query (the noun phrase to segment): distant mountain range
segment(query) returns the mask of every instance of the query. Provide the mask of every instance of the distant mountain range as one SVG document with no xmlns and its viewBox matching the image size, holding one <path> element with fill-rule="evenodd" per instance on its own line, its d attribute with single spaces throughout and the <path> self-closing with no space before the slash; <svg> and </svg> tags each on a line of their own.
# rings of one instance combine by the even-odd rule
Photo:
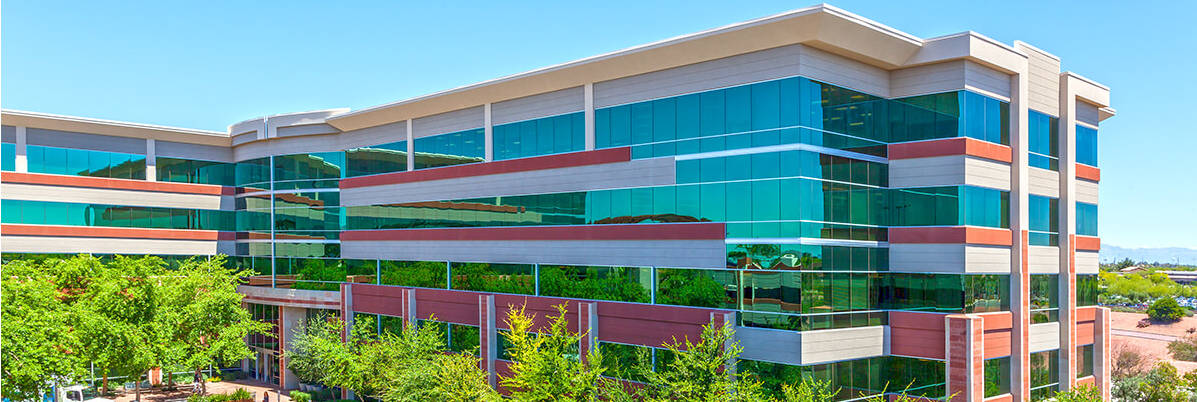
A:
<svg viewBox="0 0 1197 402">
<path fill-rule="evenodd" d="M 1099 254 L 1099 258 L 1102 263 L 1107 263 L 1119 261 L 1128 258 L 1136 262 L 1174 263 L 1184 265 L 1197 265 L 1197 249 L 1184 248 L 1178 247 L 1154 248 L 1125 248 L 1103 243 Z"/>
</svg>

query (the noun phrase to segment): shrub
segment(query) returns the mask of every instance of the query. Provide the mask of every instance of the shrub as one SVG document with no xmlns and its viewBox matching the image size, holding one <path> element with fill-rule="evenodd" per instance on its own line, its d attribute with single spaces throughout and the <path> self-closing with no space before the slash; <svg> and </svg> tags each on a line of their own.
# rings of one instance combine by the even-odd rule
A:
<svg viewBox="0 0 1197 402">
<path fill-rule="evenodd" d="M 1057 402 L 1102 402 L 1102 398 L 1101 391 L 1092 385 L 1085 384 L 1073 388 L 1069 390 L 1056 393 L 1054 397 Z"/>
<path fill-rule="evenodd" d="M 299 391 L 291 391 L 289 395 L 293 402 L 311 402 L 312 398 L 311 394 Z"/>
<path fill-rule="evenodd" d="M 243 388 L 239 388 L 235 391 L 229 395 L 229 399 L 233 401 L 249 400 L 253 401 L 254 397 L 253 395 Z"/>
<path fill-rule="evenodd" d="M 1150 305 L 1147 311 L 1148 316 L 1154 320 L 1165 321 L 1175 321 L 1179 320 L 1185 316 L 1185 311 L 1173 297 L 1169 296 L 1158 299 Z"/>
<path fill-rule="evenodd" d="M 1182 337 L 1168 344 L 1168 349 L 1175 359 L 1187 361 L 1197 361 L 1197 336 L 1189 335 L 1191 336 Z"/>
<path fill-rule="evenodd" d="M 1151 359 L 1142 353 L 1140 349 L 1132 344 L 1128 343 L 1119 343 L 1111 346 L 1112 379 L 1116 380 L 1124 378 L 1135 377 L 1140 376 L 1150 370 Z"/>
</svg>

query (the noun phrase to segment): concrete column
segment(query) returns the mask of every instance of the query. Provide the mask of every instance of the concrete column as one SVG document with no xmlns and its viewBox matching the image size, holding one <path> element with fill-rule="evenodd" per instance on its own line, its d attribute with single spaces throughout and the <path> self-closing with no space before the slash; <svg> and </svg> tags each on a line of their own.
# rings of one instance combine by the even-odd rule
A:
<svg viewBox="0 0 1197 402">
<path fill-rule="evenodd" d="M 18 126 L 15 129 L 15 162 L 14 171 L 23 173 L 28 172 L 27 143 L 27 134 L 26 127 Z"/>
<path fill-rule="evenodd" d="M 1059 164 L 1059 246 L 1059 280 L 1058 289 L 1060 297 L 1059 314 L 1060 326 L 1059 373 L 1061 390 L 1066 390 L 1075 386 L 1077 374 L 1076 343 L 1076 272 L 1075 268 L 1076 184 L 1075 172 L 1076 104 L 1075 87 L 1076 83 L 1068 74 L 1060 74 L 1060 115 L 1058 120 Z"/>
<path fill-rule="evenodd" d="M 735 312 L 720 313 L 712 312 L 710 318 L 710 325 L 717 330 L 726 325 L 731 325 L 734 329 L 735 323 Z M 738 363 L 736 359 L 728 359 L 725 363 L 726 373 L 730 375 L 736 372 L 737 363 Z M 730 347 L 736 340 L 732 338 L 726 341 L 724 348 Z"/>
<path fill-rule="evenodd" d="M 354 317 L 352 295 L 352 285 L 347 283 L 341 283 L 342 313 L 342 319 L 345 325 L 343 336 L 343 340 L 348 341 L 351 335 L 354 321 Z"/>
<path fill-rule="evenodd" d="M 405 325 L 414 325 L 416 322 L 416 304 L 415 289 L 402 289 L 403 305 L 403 319 Z"/>
<path fill-rule="evenodd" d="M 1010 291 L 1012 316 L 1011 367 L 1011 392 L 1015 401 L 1029 400 L 1030 394 L 1029 339 L 1030 322 L 1029 301 L 1028 231 L 1029 227 L 1028 204 L 1029 139 L 1028 126 L 1028 108 L 1029 78 L 1028 68 L 1024 65 L 1018 74 L 1011 75 L 1010 120 L 1009 124 L 1012 153 L 1010 205 L 1010 222 L 1012 238 Z"/>
<path fill-rule="evenodd" d="M 352 298 L 352 285 L 347 283 L 341 283 L 342 318 L 345 326 L 342 336 L 343 341 L 349 341 L 353 330 L 354 316 Z M 354 399 L 355 397 L 352 391 L 347 389 L 342 389 L 342 399 Z M 410 128 L 410 120 L 409 125 Z"/>
<path fill-rule="evenodd" d="M 497 384 L 495 362 L 497 351 L 497 342 L 498 336 L 496 328 L 494 295 L 479 295 L 479 306 L 480 348 L 479 352 L 480 362 L 480 368 L 488 372 L 488 383 L 494 388 Z"/>
<path fill-rule="evenodd" d="M 494 161 L 493 123 L 492 118 L 492 104 L 487 102 L 484 106 L 484 161 L 489 162 Z"/>
<path fill-rule="evenodd" d="M 1095 335 L 1094 339 L 1095 351 L 1094 371 L 1095 383 L 1103 395 L 1103 400 L 1111 400 L 1111 386 L 1112 366 L 1110 348 L 1110 342 L 1111 338 L 1110 331 L 1110 309 L 1105 307 L 1095 307 Z"/>
<path fill-rule="evenodd" d="M 578 331 L 581 336 L 579 347 L 580 355 L 583 362 L 585 362 L 589 353 L 596 348 L 598 348 L 598 330 L 597 303 L 589 302 L 591 303 L 578 303 Z"/>
<path fill-rule="evenodd" d="M 288 345 L 292 344 L 296 330 L 305 325 L 304 320 L 307 316 L 307 312 L 305 308 L 297 307 L 281 307 L 279 321 L 280 328 L 279 343 L 279 348 L 280 352 L 286 352 L 288 349 Z M 284 353 L 279 359 L 280 369 L 280 388 L 285 389 L 296 389 L 299 385 L 299 381 L 289 369 L 287 360 Z"/>
<path fill-rule="evenodd" d="M 982 318 L 976 315 L 955 314 L 945 316 L 945 326 L 947 333 L 945 337 L 945 354 L 947 362 L 947 395 L 952 396 L 952 401 L 982 401 L 984 397 L 984 327 Z"/>
<path fill-rule="evenodd" d="M 146 181 L 156 181 L 156 139 L 146 139 L 146 169 L 145 173 Z"/>
<path fill-rule="evenodd" d="M 414 161 L 414 149 L 413 126 L 413 120 L 409 118 L 406 122 L 406 135 L 407 157 L 407 171 L 415 170 Z"/>
<path fill-rule="evenodd" d="M 595 131 L 595 116 L 593 83 L 586 83 L 584 86 L 584 106 L 585 110 L 584 114 L 585 128 L 585 150 L 593 150 L 596 148 Z"/>
</svg>

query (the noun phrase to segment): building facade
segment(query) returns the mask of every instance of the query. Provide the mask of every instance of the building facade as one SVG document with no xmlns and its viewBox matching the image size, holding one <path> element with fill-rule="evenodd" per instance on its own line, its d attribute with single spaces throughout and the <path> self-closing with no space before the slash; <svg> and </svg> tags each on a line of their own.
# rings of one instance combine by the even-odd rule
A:
<svg viewBox="0 0 1197 402">
<path fill-rule="evenodd" d="M 970 401 L 1036 400 L 1080 384 L 1094 384 L 1109 396 L 1109 312 L 1096 305 L 1099 122 L 1114 115 L 1106 86 L 1060 69 L 1060 59 L 1025 43 L 1003 44 L 970 31 L 924 40 L 830 6 L 816 6 L 358 111 L 340 109 L 267 116 L 230 125 L 225 133 L 4 110 L 1 245 L 5 260 L 74 253 L 163 255 L 172 258 L 224 254 L 228 263 L 254 272 L 242 290 L 254 317 L 277 324 L 277 338 L 249 339 L 260 358 L 243 363 L 255 376 L 291 388 L 298 383 L 279 356 L 296 327 L 325 309 L 381 331 L 436 316 L 456 350 L 476 350 L 493 377 L 504 374 L 503 317 L 509 306 L 524 305 L 542 316 L 564 302 L 573 328 L 589 333 L 580 348 L 602 348 L 611 367 L 626 366 L 638 350 L 659 359 L 658 346 L 675 336 L 694 338 L 708 322 L 733 324 L 744 352 L 736 364 L 774 387 L 808 376 L 832 380 L 844 401 L 906 389 L 910 394 Z"/>
</svg>

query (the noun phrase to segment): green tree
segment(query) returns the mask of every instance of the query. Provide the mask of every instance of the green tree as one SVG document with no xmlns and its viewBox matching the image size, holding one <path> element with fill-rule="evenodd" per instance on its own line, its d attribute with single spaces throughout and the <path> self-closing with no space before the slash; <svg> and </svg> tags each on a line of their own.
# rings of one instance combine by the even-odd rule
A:
<svg viewBox="0 0 1197 402">
<path fill-rule="evenodd" d="M 251 334 L 268 334 L 272 325 L 252 319 L 249 311 L 241 306 L 244 295 L 237 292 L 237 285 L 251 273 L 225 267 L 223 255 L 208 259 L 193 258 L 182 263 L 178 269 L 160 281 L 162 286 L 160 308 L 163 312 L 159 322 L 172 352 L 168 354 L 178 359 L 178 366 L 190 368 L 198 376 L 203 368 L 222 363 L 236 361 L 254 356 L 244 339 Z M 206 382 L 201 379 L 201 392 L 206 393 Z"/>
<path fill-rule="evenodd" d="M 1114 382 L 1112 389 L 1112 396 L 1115 400 L 1134 401 L 1183 402 L 1189 400 L 1188 393 L 1183 387 L 1184 383 L 1178 373 L 1176 368 L 1165 362 L 1159 362 L 1153 369 L 1142 374 L 1120 379 Z"/>
<path fill-rule="evenodd" d="M 597 400 L 602 384 L 604 369 L 601 364 L 602 358 L 598 348 L 592 348 L 583 360 L 579 354 L 579 343 L 586 334 L 569 331 L 565 305 L 557 305 L 558 314 L 548 316 L 547 332 L 540 335 L 533 333 L 535 317 L 526 313 L 524 307 L 510 306 L 505 323 L 510 330 L 506 337 L 511 346 L 508 351 L 512 361 L 511 367 L 512 375 L 501 378 L 501 384 L 511 388 L 511 398 L 522 401 L 572 400 L 576 401 Z"/>
<path fill-rule="evenodd" d="M 318 331 L 328 331 L 330 326 L 324 325 L 328 317 L 317 317 L 311 319 L 302 326 L 294 329 L 295 335 L 284 354 L 288 369 L 293 373 L 301 383 L 313 383 L 321 381 L 322 369 L 319 351 L 314 343 L 322 339 L 334 336 L 339 340 L 340 334 L 323 334 Z"/>
<path fill-rule="evenodd" d="M 161 259 L 152 256 L 142 257 L 117 256 L 106 265 L 101 264 L 92 256 L 74 258 L 84 264 L 95 264 L 79 305 L 85 313 L 81 317 L 78 328 L 83 335 L 84 355 L 99 367 L 105 378 L 103 388 L 107 392 L 107 377 L 114 372 L 129 376 L 134 379 L 136 396 L 140 398 L 140 384 L 142 376 L 162 361 L 165 353 L 163 323 L 158 320 L 159 285 L 160 277 L 165 265 Z"/>
<path fill-rule="evenodd" d="M 839 393 L 839 389 L 833 387 L 831 382 L 826 380 L 813 380 L 804 378 L 799 384 L 783 384 L 782 389 L 782 400 L 794 402 L 818 402 L 834 400 L 835 396 Z"/>
<path fill-rule="evenodd" d="M 81 263 L 77 261 L 71 263 L 60 261 L 49 265 L 54 270 L 43 270 L 41 264 L 22 261 L 9 262 L 3 266 L 3 278 L 0 282 L 0 313 L 0 344 L 0 369 L 3 379 L 0 383 L 3 397 L 13 400 L 37 400 L 53 386 L 76 382 L 86 375 L 86 360 L 83 355 L 80 333 L 75 330 L 80 313 L 69 301 L 75 297 L 72 290 L 61 288 L 63 265 Z"/>
<path fill-rule="evenodd" d="M 487 384 L 487 374 L 478 368 L 478 359 L 474 355 L 447 353 L 444 334 L 438 325 L 406 326 L 397 334 L 388 332 L 376 334 L 371 326 L 355 325 L 348 340 L 343 342 L 344 323 L 339 319 L 313 319 L 293 338 L 292 345 L 298 347 L 284 353 L 292 366 L 297 362 L 318 377 L 318 381 L 330 386 L 353 390 L 356 396 L 364 401 L 368 398 L 376 398 L 386 402 L 399 401 L 443 400 L 450 401 L 499 400 L 498 394 Z"/>
<path fill-rule="evenodd" d="M 385 331 L 367 351 L 366 356 L 375 359 L 382 364 L 390 364 L 391 370 L 382 370 L 383 381 L 381 399 L 388 402 L 433 400 L 440 401 L 475 401 L 500 400 L 499 395 L 488 385 L 488 373 L 479 368 L 479 359 L 471 354 L 457 353 L 447 353 L 445 335 L 435 322 L 427 322 L 423 325 L 405 325 L 397 335 Z"/>
<path fill-rule="evenodd" d="M 1185 316 L 1185 309 L 1179 305 L 1175 298 L 1168 296 L 1159 299 L 1152 303 L 1147 310 L 1147 313 L 1150 318 L 1161 321 L 1177 321 Z"/>
<path fill-rule="evenodd" d="M 700 339 L 696 344 L 688 339 L 674 341 L 663 345 L 673 357 L 664 367 L 656 371 L 644 370 L 647 385 L 641 391 L 644 399 L 652 401 L 681 400 L 692 401 L 753 401 L 765 399 L 762 384 L 749 374 L 736 372 L 732 366 L 743 349 L 734 338 L 734 331 L 729 323 L 717 328 L 713 323 L 704 326 Z"/>
</svg>

